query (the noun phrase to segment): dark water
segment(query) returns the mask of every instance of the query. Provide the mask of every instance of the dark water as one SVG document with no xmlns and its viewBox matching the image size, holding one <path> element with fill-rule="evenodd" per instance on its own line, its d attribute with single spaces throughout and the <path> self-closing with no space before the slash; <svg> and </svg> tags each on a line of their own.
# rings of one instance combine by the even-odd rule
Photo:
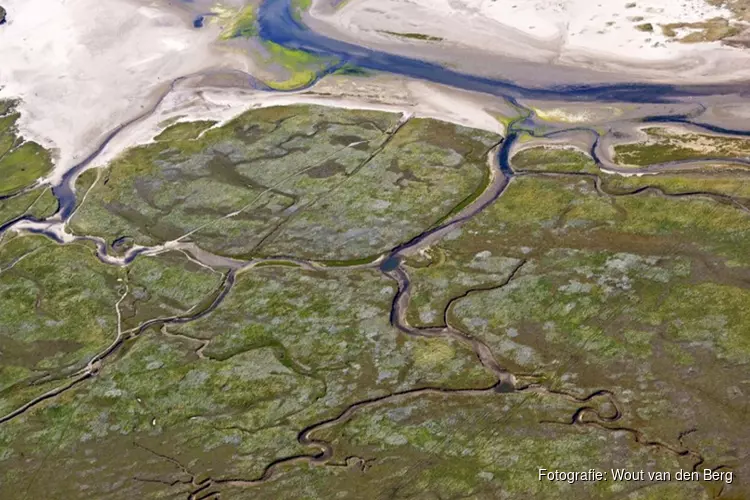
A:
<svg viewBox="0 0 750 500">
<path fill-rule="evenodd" d="M 750 131 L 731 129 L 719 126 L 703 123 L 693 121 L 688 115 L 679 115 L 675 116 L 653 116 L 642 119 L 643 123 L 652 123 L 656 122 L 667 123 L 674 123 L 694 125 L 709 131 L 721 134 L 726 134 L 744 136 L 750 136 Z"/>
<path fill-rule="evenodd" d="M 501 172 L 508 177 L 514 176 L 514 172 L 510 165 L 510 152 L 518 136 L 517 132 L 509 132 L 506 137 L 499 151 L 499 164 Z"/>
<path fill-rule="evenodd" d="M 393 256 L 391 256 L 383 262 L 380 266 L 380 270 L 384 272 L 390 272 L 395 270 L 399 267 L 400 263 L 400 258 Z"/>
<path fill-rule="evenodd" d="M 200 14 L 195 17 L 193 21 L 193 27 L 197 29 L 204 27 L 206 19 L 206 18 L 216 16 L 217 14 L 211 12 L 207 12 L 207 13 Z"/>
</svg>

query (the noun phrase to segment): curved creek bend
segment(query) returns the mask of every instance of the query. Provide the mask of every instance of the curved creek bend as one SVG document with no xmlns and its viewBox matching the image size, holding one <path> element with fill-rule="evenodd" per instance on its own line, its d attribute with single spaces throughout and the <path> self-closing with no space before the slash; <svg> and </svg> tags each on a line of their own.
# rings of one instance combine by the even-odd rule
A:
<svg viewBox="0 0 750 500">
<path fill-rule="evenodd" d="M 532 108 L 518 102 L 523 99 L 553 99 L 576 103 L 599 102 L 675 103 L 676 108 L 684 107 L 683 98 L 697 99 L 733 95 L 743 87 L 736 85 L 682 87 L 667 85 L 631 84 L 548 89 L 527 89 L 513 84 L 465 75 L 431 64 L 369 50 L 322 37 L 300 25 L 291 15 L 291 0 L 267 0 L 260 10 L 261 35 L 274 42 L 337 57 L 342 61 L 373 70 L 386 71 L 497 96 L 519 110 L 519 117 L 508 122 L 504 141 L 491 148 L 487 156 L 488 182 L 483 191 L 435 226 L 365 262 L 335 264 L 338 270 L 377 269 L 398 285 L 390 312 L 390 323 L 406 336 L 450 339 L 470 348 L 479 364 L 497 380 L 488 388 L 466 388 L 418 387 L 356 402 L 341 410 L 336 417 L 312 423 L 298 433 L 298 442 L 314 451 L 307 454 L 279 458 L 268 465 L 259 477 L 207 477 L 180 464 L 187 477 L 183 483 L 191 486 L 190 499 L 217 498 L 224 487 L 252 487 L 274 479 L 280 467 L 301 463 L 332 465 L 334 453 L 331 443 L 315 438 L 316 433 L 351 419 L 363 409 L 428 395 L 439 396 L 452 395 L 475 398 L 501 398 L 508 393 L 533 393 L 548 398 L 561 398 L 579 406 L 568 421 L 547 422 L 551 425 L 591 426 L 610 432 L 625 432 L 644 447 L 657 448 L 684 459 L 696 470 L 706 465 L 700 451 L 648 438 L 641 430 L 619 424 L 625 410 L 616 393 L 604 387 L 585 395 L 548 388 L 536 373 L 514 373 L 499 363 L 488 343 L 452 322 L 450 312 L 455 303 L 474 293 L 503 289 L 522 273 L 527 260 L 519 260 L 503 280 L 495 284 L 470 289 L 451 299 L 444 308 L 441 325 L 426 327 L 412 326 L 407 319 L 412 283 L 404 260 L 430 247 L 477 216 L 503 196 L 510 184 L 520 177 L 578 177 L 591 180 L 600 196 L 611 198 L 633 196 L 651 190 L 665 197 L 699 197 L 730 205 L 747 213 L 750 209 L 733 196 L 704 191 L 671 194 L 658 187 L 647 186 L 618 193 L 604 188 L 599 174 L 556 171 L 539 172 L 513 168 L 512 156 L 527 147 L 520 139 L 522 135 L 550 144 L 563 144 L 572 136 L 578 149 L 585 149 L 599 170 L 628 174 L 653 174 L 696 168 L 717 162 L 750 167 L 750 158 L 702 158 L 658 163 L 636 168 L 620 166 L 612 158 L 611 146 L 618 143 L 611 131 L 631 132 L 644 125 L 653 126 L 676 124 L 709 134 L 736 137 L 750 137 L 750 132 L 701 122 L 699 114 L 685 115 L 679 108 L 670 114 L 655 114 L 611 123 L 605 132 L 602 126 L 569 126 L 545 123 Z M 292 265 L 305 270 L 324 271 L 333 267 L 328 262 L 305 259 L 288 254 L 246 260 L 215 255 L 193 243 L 178 241 L 155 247 L 134 246 L 121 255 L 113 256 L 110 243 L 99 237 L 67 234 L 64 228 L 79 204 L 74 185 L 77 178 L 118 134 L 154 113 L 164 99 L 182 79 L 176 79 L 148 111 L 114 129 L 89 157 L 68 172 L 52 191 L 60 204 L 57 213 L 47 219 L 22 216 L 0 227 L 0 241 L 8 231 L 40 233 L 62 244 L 94 242 L 98 259 L 107 265 L 127 266 L 136 259 L 176 250 L 201 265 L 223 274 L 221 285 L 199 308 L 184 315 L 151 319 L 132 329 L 117 332 L 111 344 L 73 373 L 50 374 L 34 383 L 57 381 L 59 386 L 0 416 L 1 425 L 93 378 L 123 345 L 151 328 L 192 322 L 212 314 L 232 291 L 236 277 L 261 265 Z M 366 468 L 366 459 L 348 456 L 345 465 Z M 195 352 L 200 356 L 207 343 L 200 343 Z M 723 464 L 708 464 L 717 470 Z"/>
</svg>

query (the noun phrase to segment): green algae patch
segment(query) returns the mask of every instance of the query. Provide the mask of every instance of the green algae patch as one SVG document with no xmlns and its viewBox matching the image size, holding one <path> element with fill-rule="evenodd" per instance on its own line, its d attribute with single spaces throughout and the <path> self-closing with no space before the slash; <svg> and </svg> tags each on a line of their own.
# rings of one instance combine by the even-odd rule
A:
<svg viewBox="0 0 750 500">
<path fill-rule="evenodd" d="M 239 37 L 248 38 L 256 36 L 258 32 L 257 21 L 257 6 L 250 5 L 245 7 L 235 14 L 231 16 L 228 21 L 228 25 L 223 31 L 221 35 L 221 39 L 226 40 Z M 226 13 L 223 17 L 228 17 Z"/>
<path fill-rule="evenodd" d="M 291 261 L 277 260 L 273 260 L 275 261 L 270 261 L 260 262 L 254 265 L 253 268 L 272 267 L 290 267 L 297 268 L 302 267 L 298 263 Z"/>
<path fill-rule="evenodd" d="M 351 63 L 346 63 L 343 65 L 332 74 L 336 75 L 352 77 L 366 77 L 372 74 L 370 71 L 355 65 Z"/>
<path fill-rule="evenodd" d="M 312 0 L 291 0 L 292 12 L 294 17 L 299 21 L 301 21 L 302 17 L 305 12 L 309 11 L 312 5 Z"/>
<path fill-rule="evenodd" d="M 319 72 L 327 66 L 327 62 L 316 56 L 303 50 L 288 48 L 273 42 L 265 42 L 264 46 L 268 54 L 265 63 L 271 65 L 279 65 L 288 76 L 285 80 L 268 80 L 265 83 L 275 90 L 293 90 L 309 86 L 316 79 Z"/>
</svg>

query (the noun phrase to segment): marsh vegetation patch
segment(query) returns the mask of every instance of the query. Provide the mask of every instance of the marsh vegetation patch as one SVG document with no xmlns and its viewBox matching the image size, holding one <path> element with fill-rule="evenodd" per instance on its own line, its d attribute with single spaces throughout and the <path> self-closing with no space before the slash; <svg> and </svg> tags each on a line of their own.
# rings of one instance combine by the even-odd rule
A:
<svg viewBox="0 0 750 500">
<path fill-rule="evenodd" d="M 9 100 L 0 100 L 0 178 L 4 179 L 0 187 L 0 197 L 16 193 L 34 184 L 36 180 L 44 176 L 51 171 L 53 164 L 50 152 L 35 142 L 26 140 L 20 135 L 17 125 L 21 115 L 17 110 L 17 103 Z"/>
<path fill-rule="evenodd" d="M 137 244 L 154 245 L 182 237 L 216 253 L 234 256 L 281 254 L 328 260 L 342 260 L 380 253 L 415 235 L 436 222 L 481 185 L 486 177 L 488 152 L 499 139 L 492 134 L 416 118 L 402 124 L 398 115 L 375 112 L 335 110 L 306 106 L 250 111 L 222 127 L 205 130 L 209 124 L 176 124 L 161 133 L 156 143 L 133 149 L 111 165 L 70 224 L 75 233 L 101 235 L 111 242 L 127 235 Z"/>
<path fill-rule="evenodd" d="M 717 135 L 702 134 L 676 128 L 667 128 L 651 127 L 643 130 L 647 137 L 645 142 L 618 145 L 614 147 L 614 160 L 618 163 L 625 165 L 643 166 L 685 160 L 694 160 L 706 158 L 719 159 L 724 158 L 728 159 L 735 158 L 750 159 L 750 140 L 744 138 L 728 137 Z"/>
<path fill-rule="evenodd" d="M 178 251 L 139 257 L 125 267 L 104 265 L 89 241 L 60 246 L 41 236 L 5 236 L 0 242 L 0 387 L 2 415 L 66 382 L 124 331 L 128 335 L 88 378 L 0 423 L 0 497 L 11 497 L 21 489 L 38 498 L 71 498 L 81 495 L 124 499 L 200 495 L 236 498 L 424 498 L 431 496 L 498 498 L 715 498 L 722 486 L 697 483 L 629 484 L 609 482 L 563 486 L 537 480 L 540 465 L 573 470 L 620 468 L 670 470 L 722 466 L 737 472 L 723 494 L 746 497 L 750 471 L 742 451 L 749 447 L 743 394 L 750 379 L 748 218 L 744 171 L 718 168 L 634 178 L 600 173 L 591 157 L 574 149 L 535 147 L 518 152 L 510 161 L 517 172 L 498 199 L 437 241 L 381 263 L 373 257 L 429 229 L 487 186 L 487 153 L 499 139 L 491 134 L 427 120 L 400 121 L 397 115 L 306 107 L 257 109 L 218 129 L 211 123 L 176 123 L 153 143 L 130 151 L 106 170 L 86 172 L 78 180 L 79 188 L 91 191 L 71 224 L 75 231 L 138 244 L 156 244 L 189 231 L 188 241 L 221 254 L 270 258 L 241 271 L 213 270 Z M 514 391 L 503 390 L 487 357 L 517 377 Z M 304 259 L 335 259 L 319 267 Z M 395 304 L 404 297 L 404 319 Z M 705 140 L 718 151 L 730 146 Z M 61 481 L 38 481 L 42 473 Z"/>
</svg>

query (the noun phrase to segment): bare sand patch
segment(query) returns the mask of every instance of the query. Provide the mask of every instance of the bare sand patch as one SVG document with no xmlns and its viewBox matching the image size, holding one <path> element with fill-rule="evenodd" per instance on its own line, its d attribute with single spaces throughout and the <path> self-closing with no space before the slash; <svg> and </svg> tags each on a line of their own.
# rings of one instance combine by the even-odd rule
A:
<svg viewBox="0 0 750 500">
<path fill-rule="evenodd" d="M 20 129 L 24 135 L 54 150 L 57 159 L 54 180 L 95 150 L 107 134 L 120 124 L 139 115 L 177 77 L 222 64 L 228 56 L 212 47 L 218 28 L 207 27 L 199 30 L 193 28 L 190 15 L 162 4 L 135 0 L 69 0 L 52 2 L 45 0 L 3 0 L 8 12 L 8 21 L 0 31 L 0 98 L 22 99 Z"/>
</svg>

